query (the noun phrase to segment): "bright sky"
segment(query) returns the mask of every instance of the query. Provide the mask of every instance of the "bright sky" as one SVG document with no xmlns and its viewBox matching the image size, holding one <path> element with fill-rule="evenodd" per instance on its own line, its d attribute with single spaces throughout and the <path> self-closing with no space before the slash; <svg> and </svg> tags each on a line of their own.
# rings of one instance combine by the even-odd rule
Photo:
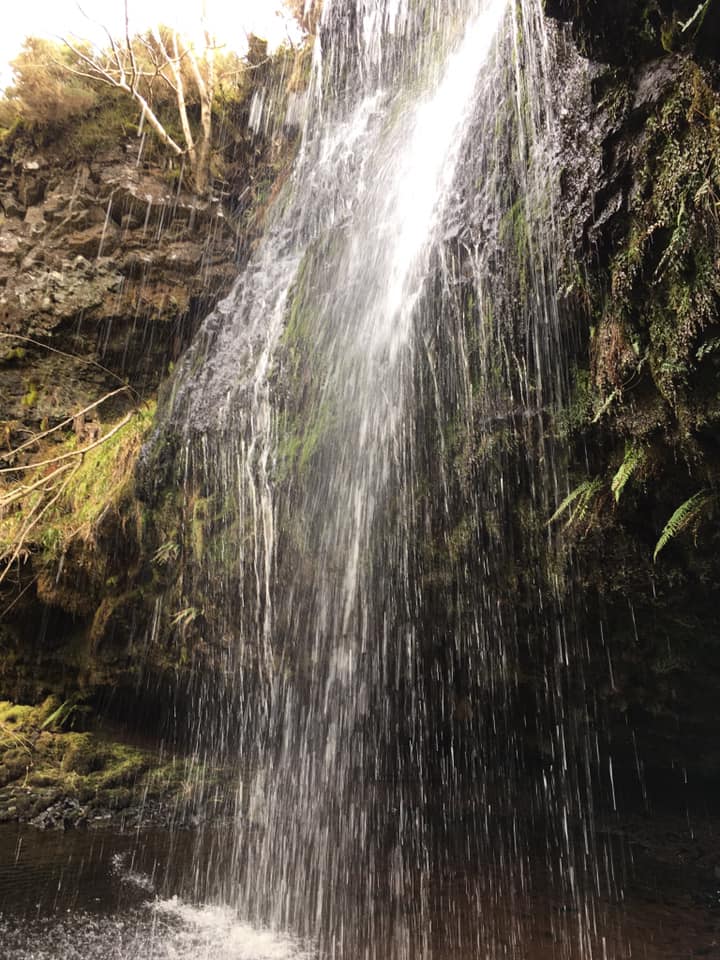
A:
<svg viewBox="0 0 720 960">
<path fill-rule="evenodd" d="M 199 29 L 202 9 L 206 7 L 209 24 L 220 40 L 240 52 L 244 51 L 246 34 L 251 32 L 268 39 L 272 47 L 279 44 L 293 28 L 283 10 L 283 0 L 128 0 L 131 32 L 143 30 L 155 23 L 165 23 L 191 35 Z M 31 35 L 50 37 L 73 33 L 78 36 L 102 43 L 105 36 L 99 23 L 105 25 L 115 34 L 124 32 L 124 0 L 51 0 L 5 0 L 0 31 L 0 90 L 13 79 L 8 64 L 17 55 L 25 37 Z"/>
</svg>

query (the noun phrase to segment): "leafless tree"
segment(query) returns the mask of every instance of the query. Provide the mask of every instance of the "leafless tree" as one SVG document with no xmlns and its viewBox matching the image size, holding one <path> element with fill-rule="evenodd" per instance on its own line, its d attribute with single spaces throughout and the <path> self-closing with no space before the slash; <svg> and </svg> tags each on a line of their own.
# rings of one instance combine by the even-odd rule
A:
<svg viewBox="0 0 720 960">
<path fill-rule="evenodd" d="M 126 92 L 140 106 L 141 122 L 149 125 L 162 143 L 175 155 L 187 158 L 197 194 L 204 197 L 210 189 L 210 171 L 213 130 L 213 100 L 216 88 L 216 38 L 204 28 L 204 43 L 199 47 L 172 28 L 156 27 L 145 35 L 131 34 L 129 24 L 128 1 L 124 0 L 125 28 L 123 37 L 114 36 L 108 28 L 102 25 L 108 40 L 107 48 L 90 47 L 63 36 L 63 41 L 76 57 L 77 67 L 67 67 L 75 74 Z M 168 89 L 176 106 L 182 137 L 180 141 L 172 136 L 154 105 L 154 95 L 159 85 Z M 193 112 L 189 108 L 190 103 L 197 106 Z"/>
</svg>

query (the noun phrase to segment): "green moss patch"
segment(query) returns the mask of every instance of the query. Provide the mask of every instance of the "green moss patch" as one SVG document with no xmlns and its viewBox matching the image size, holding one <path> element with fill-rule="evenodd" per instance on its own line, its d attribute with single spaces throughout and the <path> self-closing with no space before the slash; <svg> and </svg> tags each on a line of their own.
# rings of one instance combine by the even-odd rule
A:
<svg viewBox="0 0 720 960">
<path fill-rule="evenodd" d="M 59 805 L 72 811 L 71 822 L 90 824 L 112 822 L 117 825 L 116 814 L 132 809 L 135 821 L 155 818 L 160 810 L 164 817 L 199 806 L 202 798 L 209 790 L 215 791 L 225 774 L 190 759 L 169 758 L 107 737 L 101 733 L 61 729 L 62 704 L 57 697 L 50 697 L 36 707 L 0 701 L 0 822 L 18 819 L 36 819 L 39 826 L 55 826 L 51 811 Z"/>
<path fill-rule="evenodd" d="M 83 545 L 85 567 L 91 558 L 93 546 L 113 527 L 127 532 L 129 522 L 140 523 L 139 512 L 132 509 L 134 466 L 143 442 L 153 422 L 155 405 L 148 404 L 128 414 L 120 421 L 100 429 L 100 434 L 94 441 L 81 445 L 75 433 L 39 441 L 26 463 L 18 463 L 19 469 L 0 478 L 0 578 L 10 565 L 19 561 L 21 565 L 32 556 L 34 569 L 42 575 L 43 570 L 51 568 L 55 580 L 58 560 Z M 103 586 L 107 586 L 107 576 L 102 575 Z"/>
</svg>

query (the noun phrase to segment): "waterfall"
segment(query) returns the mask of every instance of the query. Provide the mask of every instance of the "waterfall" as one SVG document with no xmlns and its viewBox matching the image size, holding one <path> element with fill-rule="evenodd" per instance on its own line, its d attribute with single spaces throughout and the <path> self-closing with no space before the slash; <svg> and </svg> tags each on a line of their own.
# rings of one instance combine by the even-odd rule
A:
<svg viewBox="0 0 720 960">
<path fill-rule="evenodd" d="M 540 0 L 329 0 L 324 4 L 301 148 L 292 177 L 273 205 L 266 234 L 229 298 L 209 318 L 177 371 L 162 433 L 186 497 L 188 526 L 200 526 L 202 547 L 184 573 L 185 601 L 198 611 L 216 670 L 195 689 L 198 750 L 240 757 L 234 841 L 217 849 L 213 896 L 237 909 L 243 920 L 293 936 L 325 957 L 414 958 L 455 953 L 491 958 L 524 956 L 547 930 L 556 943 L 552 957 L 604 957 L 598 902 L 611 862 L 593 839 L 591 790 L 596 743 L 583 708 L 582 639 L 545 524 L 563 481 L 562 458 L 548 425 L 566 397 L 569 331 L 558 311 L 552 159 L 555 122 L 552 66 L 563 41 L 544 25 Z"/>
</svg>

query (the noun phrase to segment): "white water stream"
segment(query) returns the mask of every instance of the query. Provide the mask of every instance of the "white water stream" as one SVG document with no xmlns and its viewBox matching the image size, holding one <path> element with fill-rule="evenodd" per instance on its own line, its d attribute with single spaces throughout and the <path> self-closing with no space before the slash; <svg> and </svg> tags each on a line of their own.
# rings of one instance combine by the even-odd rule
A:
<svg viewBox="0 0 720 960">
<path fill-rule="evenodd" d="M 325 3 L 304 136 L 294 175 L 257 253 L 229 300 L 208 321 L 177 375 L 172 418 L 183 433 L 187 495 L 223 506 L 214 555 L 203 562 L 196 588 L 222 643 L 228 644 L 229 674 L 243 688 L 239 722 L 212 712 L 212 695 L 199 698 L 199 735 L 218 753 L 235 735 L 245 762 L 238 793 L 235 845 L 230 867 L 215 876 L 216 896 L 253 924 L 296 936 L 330 956 L 413 958 L 436 950 L 435 874 L 450 868 L 456 817 L 469 816 L 467 848 L 485 861 L 475 894 L 494 908 L 478 925 L 488 955 L 531 936 L 522 910 L 534 882 L 530 838 L 536 820 L 546 820 L 547 866 L 580 919 L 571 937 L 590 959 L 597 922 L 582 875 L 592 856 L 583 789 L 573 772 L 526 776 L 516 685 L 522 629 L 495 584 L 521 559 L 506 540 L 489 547 L 482 542 L 513 523 L 514 499 L 529 495 L 532 510 L 545 510 L 557 481 L 554 453 L 542 435 L 543 410 L 562 401 L 563 362 L 552 270 L 552 204 L 544 177 L 553 120 L 546 73 L 549 50 L 538 0 L 455 0 L 444 6 L 394 0 Z M 452 568 L 457 479 L 448 449 L 460 429 L 477 445 L 492 444 L 513 423 L 528 449 L 521 459 L 530 478 L 530 492 L 512 491 L 519 468 L 504 456 L 479 477 L 463 511 L 481 561 Z M 566 769 L 570 748 L 558 665 L 549 662 L 540 734 Z M 477 727 L 477 742 L 458 742 L 456 704 L 469 717 L 474 709 L 464 687 L 487 699 L 493 731 Z M 439 522 L 446 528 L 431 535 L 448 550 L 443 596 L 428 576 L 420 545 Z M 550 650 L 564 627 L 552 593 L 538 603 L 535 628 Z M 475 193 L 481 224 L 458 252 L 450 244 Z M 537 593 L 542 575 L 529 569 L 530 592 Z M 579 829 L 586 838 L 578 861 L 573 833 Z M 499 920 L 497 904 L 511 905 L 511 921 Z M 255 669 L 263 679 L 254 693 L 247 678 Z M 468 776 L 476 795 L 463 800 Z"/>
</svg>

